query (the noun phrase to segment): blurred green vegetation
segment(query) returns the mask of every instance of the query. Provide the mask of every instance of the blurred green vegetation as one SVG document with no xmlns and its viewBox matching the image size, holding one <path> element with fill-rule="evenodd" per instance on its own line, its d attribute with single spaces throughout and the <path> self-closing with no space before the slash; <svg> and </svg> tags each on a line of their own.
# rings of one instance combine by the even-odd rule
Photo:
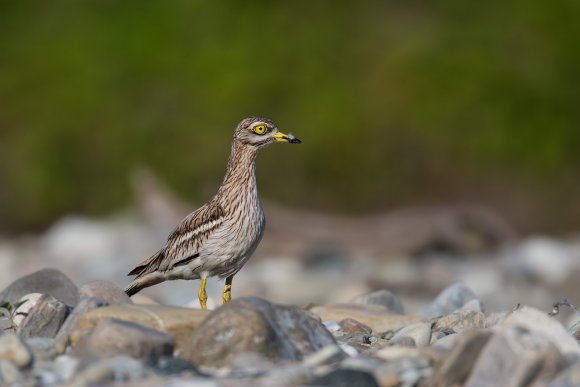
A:
<svg viewBox="0 0 580 387">
<path fill-rule="evenodd" d="M 580 2 L 574 0 L 547 2 L 540 0 L 477 3 L 454 0 L 437 2 L 397 1 L 109 1 L 5 1 L 0 2 L 0 229 L 7 231 L 42 228 L 66 212 L 104 213 L 131 203 L 129 175 L 136 166 L 148 165 L 184 197 L 200 203 L 211 195 L 223 177 L 232 130 L 239 120 L 248 115 L 268 116 L 304 141 L 302 146 L 265 149 L 258 162 L 259 183 L 264 199 L 304 208 L 343 212 L 370 212 L 404 205 L 477 201 L 496 207 L 520 224 L 558 229 L 580 225 L 579 179 L 580 109 Z"/>
</svg>

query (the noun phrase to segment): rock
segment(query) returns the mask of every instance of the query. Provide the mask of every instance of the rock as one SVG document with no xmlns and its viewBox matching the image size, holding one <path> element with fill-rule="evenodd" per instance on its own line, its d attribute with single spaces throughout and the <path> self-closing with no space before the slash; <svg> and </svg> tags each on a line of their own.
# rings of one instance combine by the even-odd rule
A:
<svg viewBox="0 0 580 387">
<path fill-rule="evenodd" d="M 339 326 L 340 326 L 342 331 L 348 334 L 359 333 L 370 335 L 372 333 L 372 329 L 369 326 L 351 318 L 347 318 L 339 322 Z"/>
<path fill-rule="evenodd" d="M 435 372 L 432 384 L 434 386 L 443 387 L 457 385 L 463 385 L 478 357 L 482 349 L 492 336 L 492 332 L 487 330 L 473 330 L 465 332 L 461 335 L 456 335 L 456 342 L 451 352 L 445 360 Z"/>
<path fill-rule="evenodd" d="M 81 318 L 87 311 L 103 306 L 102 301 L 95 298 L 87 298 L 85 297 L 80 300 L 65 321 L 55 338 L 55 349 L 57 353 L 62 354 L 65 350 L 69 343 L 71 334 L 78 324 Z"/>
<path fill-rule="evenodd" d="M 474 367 L 464 387 L 487 386 L 519 386 L 539 384 L 544 385 L 556 375 L 566 364 L 565 359 L 555 346 L 545 337 L 519 326 L 509 326 L 492 336 L 482 350 Z"/>
<path fill-rule="evenodd" d="M 485 328 L 486 324 L 486 318 L 484 314 L 480 312 L 469 310 L 461 310 L 459 311 L 437 319 L 433 325 L 433 331 L 442 331 L 459 333 L 465 330 Z"/>
<path fill-rule="evenodd" d="M 550 317 L 546 313 L 530 307 L 524 306 L 509 314 L 505 319 L 497 328 L 505 329 L 501 327 L 520 326 L 525 327 L 536 335 L 542 335 L 547 338 L 565 355 L 576 355 L 580 354 L 580 347 L 577 342 L 558 321 Z"/>
<path fill-rule="evenodd" d="M 25 340 L 26 344 L 29 346 L 33 353 L 35 359 L 40 360 L 50 360 L 54 359 L 57 355 L 56 347 L 55 343 L 55 339 L 51 338 L 41 337 L 32 337 Z"/>
<path fill-rule="evenodd" d="M 25 295 L 32 293 L 37 293 L 48 294 L 69 306 L 74 307 L 79 299 L 78 288 L 68 277 L 58 270 L 54 269 L 44 269 L 20 278 L 11 284 L 0 293 L 0 302 L 8 302 L 14 304 Z"/>
<path fill-rule="evenodd" d="M 485 327 L 488 328 L 494 327 L 498 324 L 502 323 L 509 314 L 506 312 L 494 312 L 496 313 L 491 313 L 488 315 L 486 317 Z"/>
<path fill-rule="evenodd" d="M 549 385 L 549 387 L 571 387 L 580 385 L 580 362 L 576 362 L 576 363 L 568 367 L 557 375 L 557 376 Z"/>
<path fill-rule="evenodd" d="M 415 346 L 420 347 L 426 346 L 430 344 L 431 336 L 431 323 L 423 323 L 418 323 L 412 324 L 402 328 L 394 334 L 389 343 L 392 345 L 396 345 L 399 343 L 403 343 L 403 339 L 408 338 L 412 339 Z"/>
<path fill-rule="evenodd" d="M 483 303 L 481 301 L 477 299 L 472 299 L 474 300 L 469 301 L 462 306 L 462 307 L 457 310 L 459 311 L 474 311 L 483 313 L 484 311 Z"/>
<path fill-rule="evenodd" d="M 31 366 L 33 361 L 33 355 L 31 350 L 23 340 L 14 333 L 5 333 L 0 336 L 0 360 L 9 361 L 22 370 Z"/>
<path fill-rule="evenodd" d="M 454 334 L 444 335 L 441 338 L 437 339 L 433 345 L 433 347 L 445 349 L 452 349 L 458 340 L 460 336 L 459 334 L 453 333 Z"/>
<path fill-rule="evenodd" d="M 30 293 L 20 298 L 14 306 L 16 308 L 13 315 L 12 321 L 16 327 L 20 327 L 25 319 L 41 298 L 44 295 L 40 293 Z"/>
<path fill-rule="evenodd" d="M 357 297 L 352 301 L 357 304 L 372 305 L 379 305 L 384 307 L 391 312 L 398 314 L 404 314 L 404 309 L 400 300 L 395 294 L 387 290 L 383 289 L 367 294 Z"/>
<path fill-rule="evenodd" d="M 137 359 L 149 361 L 157 359 L 163 356 L 171 356 L 173 352 L 175 344 L 173 337 L 169 334 L 148 328 L 132 322 L 110 319 L 105 319 L 100 321 L 94 329 L 89 334 L 85 335 L 75 347 L 74 353 L 79 356 L 84 357 L 100 357 L 104 358 L 119 355 L 128 356 Z"/>
<path fill-rule="evenodd" d="M 272 304 L 260 298 L 251 297 L 237 299 L 221 307 L 213 312 L 191 335 L 178 353 L 182 357 L 199 366 L 222 367 L 229 364 L 238 353 L 251 352 L 265 354 L 269 360 L 276 362 L 298 360 L 327 346 L 337 347 L 335 340 L 319 321 L 308 313 L 297 307 L 291 307 Z"/>
<path fill-rule="evenodd" d="M 383 307 L 375 305 L 349 304 L 331 304 L 311 307 L 310 311 L 320 317 L 323 321 L 332 320 L 340 321 L 347 318 L 351 318 L 360 322 L 370 327 L 373 332 L 379 332 L 394 331 L 410 324 L 424 320 L 418 316 L 395 315 L 389 312 Z"/>
<path fill-rule="evenodd" d="M 46 294 L 41 297 L 22 322 L 19 331 L 20 336 L 24 338 L 35 337 L 43 337 L 54 338 L 67 317 L 69 313 L 68 307 L 62 302 L 50 295 Z"/>
<path fill-rule="evenodd" d="M 80 297 L 93 297 L 99 299 L 105 304 L 112 305 L 133 303 L 130 297 L 119 287 L 115 284 L 109 281 L 98 280 L 89 282 L 81 286 L 79 290 Z"/>
<path fill-rule="evenodd" d="M 365 352 L 367 350 L 371 347 L 370 335 L 363 333 L 355 333 L 351 334 L 345 334 L 341 336 L 336 337 L 337 343 L 347 345 L 355 349 L 359 353 Z"/>
<path fill-rule="evenodd" d="M 366 371 L 354 369 L 346 369 L 340 368 L 330 372 L 311 381 L 306 385 L 319 386 L 348 387 L 354 386 L 361 387 L 380 387 L 372 373 Z"/>
<path fill-rule="evenodd" d="M 200 376 L 204 376 L 192 363 L 183 359 L 174 357 L 169 357 L 165 356 L 160 358 L 155 362 L 149 364 L 155 373 L 162 375 L 170 375 L 185 374 L 188 376 L 196 375 Z"/>
<path fill-rule="evenodd" d="M 580 320 L 579 320 L 572 324 L 568 330 L 568 331 L 580 344 Z"/>
<path fill-rule="evenodd" d="M 18 367 L 11 362 L 4 360 L 0 360 L 0 385 L 5 386 L 16 386 L 21 385 L 22 379 L 22 375 Z"/>
<path fill-rule="evenodd" d="M 81 315 L 78 320 L 70 335 L 71 345 L 74 347 L 80 338 L 92 330 L 101 321 L 107 319 L 114 319 L 136 323 L 152 329 L 167 333 L 173 336 L 178 350 L 194 329 L 196 329 L 210 313 L 205 311 L 178 307 L 159 305 L 146 305 L 124 304 L 122 305 L 113 305 L 92 309 Z"/>
<path fill-rule="evenodd" d="M 453 312 L 460 308 L 470 301 L 477 299 L 477 296 L 463 282 L 459 281 L 452 284 L 442 291 L 430 305 L 425 312 L 425 316 L 429 318 L 433 318 L 448 314 Z"/>
<path fill-rule="evenodd" d="M 66 387 L 81 387 L 95 385 L 109 385 L 116 381 L 125 383 L 138 381 L 143 379 L 146 374 L 144 367 L 141 363 L 134 359 L 122 356 L 118 356 L 107 359 L 103 359 L 96 362 L 92 362 L 89 366 L 77 374 Z"/>
</svg>

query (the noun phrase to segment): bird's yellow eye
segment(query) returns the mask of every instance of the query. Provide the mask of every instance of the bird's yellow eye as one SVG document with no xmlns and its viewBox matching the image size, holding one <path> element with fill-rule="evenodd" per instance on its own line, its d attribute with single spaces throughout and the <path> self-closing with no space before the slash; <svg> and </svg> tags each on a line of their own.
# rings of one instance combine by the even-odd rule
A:
<svg viewBox="0 0 580 387">
<path fill-rule="evenodd" d="M 258 125 L 253 129 L 256 134 L 261 135 L 265 134 L 267 132 L 267 128 L 266 126 L 261 124 L 262 125 Z"/>
</svg>

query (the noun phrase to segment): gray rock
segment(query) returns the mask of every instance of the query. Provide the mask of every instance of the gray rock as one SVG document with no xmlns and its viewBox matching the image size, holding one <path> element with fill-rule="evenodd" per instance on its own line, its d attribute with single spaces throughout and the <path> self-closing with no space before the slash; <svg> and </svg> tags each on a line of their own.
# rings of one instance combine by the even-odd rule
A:
<svg viewBox="0 0 580 387">
<path fill-rule="evenodd" d="M 120 320 L 108 319 L 100 322 L 92 332 L 82 338 L 74 350 L 76 355 L 87 357 L 109 357 L 117 355 L 129 356 L 133 358 L 144 360 L 155 360 L 163 356 L 171 356 L 173 352 L 175 344 L 172 336 L 166 333 L 151 329 L 135 323 Z"/>
<path fill-rule="evenodd" d="M 568 367 L 557 375 L 557 376 L 549 385 L 549 387 L 572 387 L 580 385 L 580 362 L 578 362 Z"/>
<path fill-rule="evenodd" d="M 64 322 L 69 313 L 68 307 L 62 302 L 50 295 L 44 294 L 37 302 L 22 322 L 19 331 L 20 336 L 24 338 L 35 337 L 43 337 L 54 338 Z"/>
<path fill-rule="evenodd" d="M 408 338 L 412 339 L 416 347 L 423 347 L 429 345 L 431 338 L 431 323 L 424 322 L 426 323 L 418 323 L 407 326 L 397 331 L 390 341 L 390 344 L 395 345 L 403 340 L 403 339 Z"/>
<path fill-rule="evenodd" d="M 456 311 L 470 301 L 478 298 L 463 282 L 459 281 L 454 283 L 443 290 L 429 306 L 425 312 L 425 317 L 432 318 L 442 316 Z"/>
<path fill-rule="evenodd" d="M 343 368 L 339 368 L 330 372 L 311 381 L 306 385 L 319 386 L 348 387 L 356 386 L 363 387 L 379 387 L 379 384 L 373 374 L 364 370 Z"/>
<path fill-rule="evenodd" d="M 504 387 L 531 385 L 535 383 L 545 384 L 564 368 L 566 361 L 560 352 L 546 337 L 532 332 L 525 328 L 518 326 L 510 326 L 497 333 L 490 339 L 481 352 L 475 365 L 464 387 L 495 386 L 506 386 Z"/>
<path fill-rule="evenodd" d="M 580 344 L 580 320 L 579 320 L 572 324 L 568 330 L 568 331 Z"/>
<path fill-rule="evenodd" d="M 442 317 L 436 320 L 433 325 L 433 330 L 434 332 L 438 331 L 453 332 L 459 333 L 466 330 L 473 329 L 478 329 L 485 328 L 486 324 L 486 318 L 483 313 L 466 309 L 467 310 L 462 310 Z"/>
<path fill-rule="evenodd" d="M 22 381 L 22 375 L 18 367 L 11 362 L 4 360 L 0 360 L 0 385 L 5 386 L 14 386 L 19 385 Z"/>
<path fill-rule="evenodd" d="M 149 364 L 151 368 L 156 374 L 163 375 L 169 375 L 186 374 L 189 376 L 196 375 L 203 376 L 203 374 L 190 362 L 181 358 L 164 356 L 160 358 L 155 362 Z"/>
<path fill-rule="evenodd" d="M 79 299 L 78 288 L 68 277 L 58 270 L 54 269 L 44 269 L 22 277 L 12 283 L 0 293 L 0 301 L 7 301 L 14 304 L 25 295 L 32 293 L 37 293 L 48 294 L 59 300 L 69 306 L 74 307 L 77 303 Z"/>
<path fill-rule="evenodd" d="M 474 299 L 470 301 L 469 301 L 462 306 L 462 307 L 457 310 L 459 311 L 471 311 L 482 312 L 483 314 L 484 310 L 483 303 L 478 299 Z"/>
<path fill-rule="evenodd" d="M 132 304 L 133 302 L 129 296 L 119 287 L 115 284 L 109 281 L 98 280 L 89 282 L 81 286 L 79 290 L 80 297 L 93 297 L 100 300 L 105 304 L 111 305 L 122 304 Z"/>
<path fill-rule="evenodd" d="M 14 333 L 5 333 L 0 336 L 0 359 L 11 362 L 19 368 L 22 369 L 30 367 L 33 361 L 33 355 L 31 350 L 25 342 Z"/>
<path fill-rule="evenodd" d="M 460 335 L 455 333 L 453 334 L 445 335 L 437 340 L 436 341 L 433 345 L 433 347 L 437 348 L 446 349 L 451 349 L 454 347 L 460 336 Z"/>
<path fill-rule="evenodd" d="M 383 289 L 357 297 L 352 302 L 359 304 L 374 305 L 378 305 L 383 306 L 393 313 L 404 314 L 404 309 L 402 304 L 399 298 L 393 293 L 387 290 Z"/>
<path fill-rule="evenodd" d="M 456 335 L 456 342 L 452 350 L 441 365 L 436 369 L 432 384 L 434 386 L 443 387 L 457 385 L 462 385 L 466 380 L 482 349 L 487 343 L 492 336 L 492 332 L 488 330 L 472 330 L 460 335 Z"/>
<path fill-rule="evenodd" d="M 220 367 L 228 365 L 237 354 L 244 352 L 254 352 L 264 354 L 272 361 L 298 360 L 327 346 L 337 347 L 335 340 L 319 321 L 307 312 L 297 307 L 272 304 L 262 299 L 252 297 L 237 299 L 221 307 L 212 313 L 191 335 L 181 350 L 179 355 L 199 366 Z"/>
</svg>

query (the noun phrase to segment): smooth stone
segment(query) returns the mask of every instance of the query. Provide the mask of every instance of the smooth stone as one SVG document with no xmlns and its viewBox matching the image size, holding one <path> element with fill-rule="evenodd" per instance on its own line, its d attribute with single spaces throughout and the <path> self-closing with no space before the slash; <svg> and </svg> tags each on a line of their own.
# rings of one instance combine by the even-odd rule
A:
<svg viewBox="0 0 580 387">
<path fill-rule="evenodd" d="M 473 299 L 464 304 L 462 307 L 457 310 L 457 311 L 461 312 L 466 311 L 474 311 L 483 313 L 484 311 L 484 307 L 482 302 L 478 299 Z"/>
<path fill-rule="evenodd" d="M 486 318 L 484 314 L 480 312 L 469 310 L 462 310 L 457 312 L 444 316 L 436 320 L 433 325 L 433 331 L 452 331 L 458 333 L 471 329 L 478 329 L 485 328 L 486 324 Z"/>
<path fill-rule="evenodd" d="M 19 335 L 24 338 L 35 337 L 43 337 L 54 338 L 66 319 L 69 313 L 69 309 L 67 305 L 50 295 L 44 294 L 37 302 L 22 322 L 18 331 Z"/>
<path fill-rule="evenodd" d="M 229 366 L 230 370 L 230 376 L 237 377 L 260 376 L 279 367 L 277 364 L 266 357 L 265 355 L 253 352 L 246 352 L 244 353 L 240 353 L 235 356 Z"/>
<path fill-rule="evenodd" d="M 55 269 L 43 269 L 20 278 L 15 281 L 6 288 L 0 294 L 0 301 L 4 302 L 7 301 L 14 304 L 25 295 L 32 293 L 48 294 L 69 306 L 74 307 L 79 300 L 79 294 L 77 286 L 64 274 L 60 271 Z"/>
<path fill-rule="evenodd" d="M 324 321 L 323 324 L 328 331 L 334 334 L 341 331 L 342 330 L 340 325 L 339 324 L 336 320 L 327 320 L 329 321 Z"/>
<path fill-rule="evenodd" d="M 80 316 L 77 323 L 70 334 L 70 341 L 73 348 L 81 337 L 89 332 L 97 326 L 100 321 L 107 319 L 112 319 L 133 322 L 155 330 L 167 333 L 173 336 L 175 340 L 176 348 L 180 348 L 193 331 L 199 327 L 209 314 L 208 311 L 170 306 L 158 305 L 146 305 L 125 304 L 121 305 L 116 305 L 106 306 L 89 310 Z"/>
<path fill-rule="evenodd" d="M 417 358 L 421 357 L 421 350 L 415 347 L 397 346 L 386 346 L 374 352 L 373 355 L 377 358 L 389 361 L 396 359 L 403 358 Z"/>
<path fill-rule="evenodd" d="M 239 298 L 215 310 L 190 336 L 183 347 L 178 351 L 178 355 L 200 366 L 220 368 L 229 364 L 237 354 L 245 352 L 253 352 L 267 355 L 268 359 L 275 362 L 300 360 L 309 355 L 327 346 L 338 347 L 332 335 L 324 327 L 321 322 L 305 311 L 297 307 L 277 305 L 256 297 Z"/>
<path fill-rule="evenodd" d="M 371 348 L 370 335 L 363 333 L 356 333 L 352 334 L 346 334 L 342 336 L 336 338 L 337 342 L 341 344 L 345 344 L 350 346 L 356 349 L 359 353 L 364 352 Z"/>
<path fill-rule="evenodd" d="M 310 308 L 311 312 L 319 316 L 323 321 L 332 320 L 341 321 L 348 318 L 356 320 L 370 327 L 373 332 L 377 332 L 395 331 L 407 325 L 423 321 L 422 317 L 416 316 L 399 315 L 390 313 L 383 307 L 375 305 L 351 304 L 332 304 L 328 305 L 314 306 Z"/>
<path fill-rule="evenodd" d="M 576 363 L 568 367 L 558 374 L 554 380 L 549 384 L 549 387 L 567 387 L 580 386 L 580 362 L 576 362 Z"/>
<path fill-rule="evenodd" d="M 547 338 L 565 355 L 576 355 L 580 354 L 580 347 L 577 342 L 564 327 L 560 322 L 550 317 L 544 312 L 527 306 L 523 306 L 509 314 L 502 323 L 496 326 L 496 329 L 504 330 L 504 327 L 508 327 L 516 325 L 524 327 L 531 331 L 536 335 L 542 335 Z"/>
<path fill-rule="evenodd" d="M 86 283 L 79 288 L 79 293 L 81 297 L 94 297 L 109 305 L 128 304 L 132 304 L 133 302 L 129 296 L 122 289 L 112 282 L 101 280 L 97 280 Z"/>
<path fill-rule="evenodd" d="M 432 346 L 440 348 L 445 349 L 451 349 L 455 345 L 461 335 L 454 333 L 452 334 L 446 335 L 436 341 Z"/>
<path fill-rule="evenodd" d="M 4 360 L 0 360 L 0 386 L 17 386 L 21 385 L 22 381 L 22 375 L 18 367 L 11 362 Z"/>
<path fill-rule="evenodd" d="M 404 309 L 402 304 L 399 298 L 393 293 L 388 290 L 383 289 L 370 293 L 356 297 L 352 302 L 357 304 L 374 305 L 379 305 L 384 307 L 390 311 L 397 314 L 404 314 Z"/>
<path fill-rule="evenodd" d="M 17 306 L 13 314 L 12 321 L 15 327 L 20 327 L 23 321 L 38 302 L 44 295 L 40 293 L 32 293 L 25 295 L 13 306 Z"/>
<path fill-rule="evenodd" d="M 350 387 L 354 386 L 361 387 L 380 387 L 376 379 L 372 373 L 367 371 L 357 369 L 339 368 L 324 375 L 316 378 L 308 383 L 306 385 L 317 386 Z"/>
<path fill-rule="evenodd" d="M 33 354 L 31 350 L 23 339 L 13 333 L 5 333 L 0 336 L 0 359 L 11 362 L 19 368 L 24 369 L 30 367 L 33 362 Z"/>
<path fill-rule="evenodd" d="M 83 357 L 110 357 L 118 355 L 126 356 L 147 361 L 158 359 L 163 356 L 171 356 L 173 352 L 175 344 L 173 337 L 166 333 L 162 332 L 131 322 L 112 319 L 106 319 L 100 321 L 92 331 L 83 337 L 74 349 L 75 355 Z"/>
<path fill-rule="evenodd" d="M 579 320 L 572 324 L 568 330 L 569 333 L 579 342 L 580 342 L 580 320 Z"/>
<path fill-rule="evenodd" d="M 351 318 L 340 320 L 339 325 L 342 331 L 348 334 L 359 333 L 370 335 L 372 332 L 372 330 L 369 326 Z"/>
<path fill-rule="evenodd" d="M 428 307 L 424 315 L 429 318 L 433 318 L 449 314 L 456 311 L 470 301 L 478 298 L 471 289 L 469 289 L 463 282 L 459 281 L 452 284 L 443 290 Z"/>
<path fill-rule="evenodd" d="M 185 374 L 188 376 L 203 376 L 196 366 L 187 360 L 171 356 L 163 356 L 153 363 L 149 363 L 149 365 L 154 372 L 159 375 L 163 375 L 170 376 L 181 374 Z"/>
<path fill-rule="evenodd" d="M 424 322 L 426 323 L 418 323 L 412 324 L 402 328 L 394 334 L 389 343 L 395 345 L 400 341 L 405 338 L 411 338 L 414 342 L 415 346 L 420 347 L 426 346 L 430 344 L 431 336 L 431 323 Z"/>
<path fill-rule="evenodd" d="M 81 363 L 79 359 L 75 357 L 67 355 L 61 355 L 56 358 L 54 362 L 54 368 L 60 380 L 67 382 L 73 379 Z"/>
<path fill-rule="evenodd" d="M 545 337 L 520 326 L 509 326 L 494 334 L 481 351 L 473 369 L 464 386 L 468 387 L 491 386 L 506 386 L 504 387 L 531 385 L 544 385 L 566 366 L 565 359 L 555 346 Z"/>
<path fill-rule="evenodd" d="M 456 335 L 456 339 L 455 344 L 443 363 L 436 369 L 432 384 L 433 386 L 442 387 L 457 385 L 462 385 L 466 380 L 481 351 L 492 336 L 492 332 L 488 330 L 474 330 L 467 331 L 460 335 Z"/>
<path fill-rule="evenodd" d="M 490 328 L 502 323 L 509 314 L 510 313 L 504 312 L 494 312 L 496 313 L 491 313 L 486 316 L 485 328 Z"/>
</svg>

